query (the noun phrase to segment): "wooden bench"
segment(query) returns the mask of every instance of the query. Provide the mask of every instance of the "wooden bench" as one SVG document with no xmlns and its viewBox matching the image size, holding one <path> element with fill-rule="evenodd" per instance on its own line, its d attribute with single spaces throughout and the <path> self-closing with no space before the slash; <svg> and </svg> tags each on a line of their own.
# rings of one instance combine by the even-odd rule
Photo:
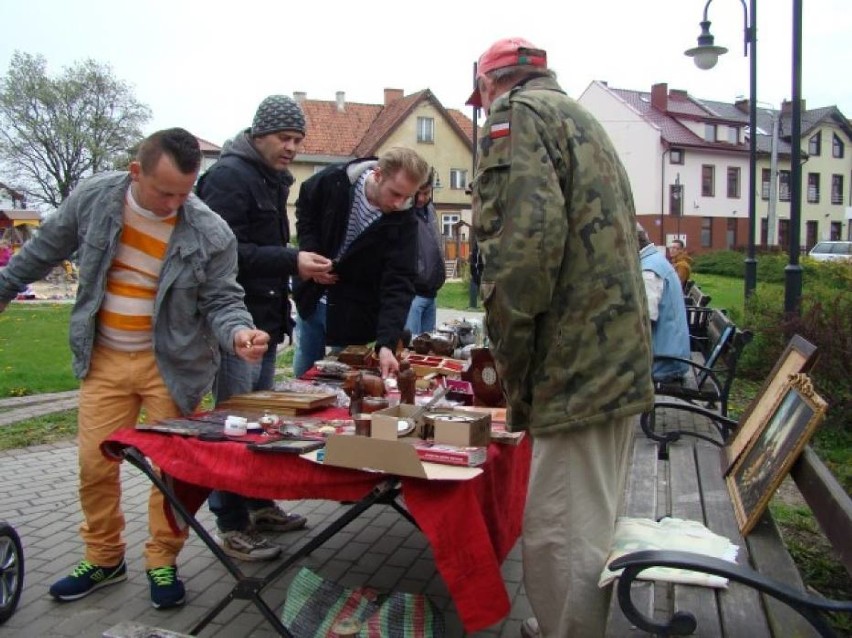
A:
<svg viewBox="0 0 852 638">
<path fill-rule="evenodd" d="M 738 360 L 744 348 L 752 339 L 752 333 L 747 330 L 740 330 L 722 310 L 712 310 L 707 321 L 706 338 L 700 342 L 700 351 L 691 359 L 658 355 L 654 360 L 675 360 L 685 362 L 689 367 L 687 374 L 680 380 L 655 382 L 655 394 L 674 397 L 693 403 L 704 403 L 708 408 L 718 404 L 722 415 L 727 415 L 728 399 L 735 376 Z"/>
<path fill-rule="evenodd" d="M 728 440 L 737 422 L 694 405 L 670 405 L 658 408 L 657 422 L 663 432 L 671 426 L 679 433 L 664 445 L 641 435 L 636 436 L 622 511 L 625 516 L 656 519 L 666 516 L 697 521 L 741 547 L 735 564 L 687 552 L 664 550 L 642 550 L 623 556 L 610 565 L 611 569 L 626 569 L 614 587 L 606 633 L 609 637 L 669 635 L 693 635 L 710 637 L 785 638 L 792 636 L 835 636 L 822 613 L 826 611 L 852 613 L 852 601 L 831 601 L 806 593 L 799 573 L 782 540 L 775 522 L 768 510 L 746 538 L 741 537 L 723 474 L 724 442 Z M 852 500 L 811 449 L 807 447 L 790 473 L 846 568 L 852 574 Z M 729 578 L 727 590 L 657 581 L 635 580 L 638 573 L 650 566 L 678 567 Z"/>
<path fill-rule="evenodd" d="M 703 307 L 707 307 L 712 300 L 711 296 L 704 294 L 697 285 L 693 283 L 687 287 L 684 297 L 685 304 L 688 306 Z"/>
</svg>

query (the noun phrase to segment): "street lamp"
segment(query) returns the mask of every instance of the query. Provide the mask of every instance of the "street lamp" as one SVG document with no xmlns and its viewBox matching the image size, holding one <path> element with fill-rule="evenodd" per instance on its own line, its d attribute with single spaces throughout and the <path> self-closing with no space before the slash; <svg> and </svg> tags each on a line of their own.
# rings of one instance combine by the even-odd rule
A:
<svg viewBox="0 0 852 638">
<path fill-rule="evenodd" d="M 757 70 L 756 29 L 756 0 L 750 0 L 750 5 L 747 9 L 745 0 L 740 0 L 744 14 L 744 55 L 749 57 L 750 63 L 749 128 L 749 191 L 748 216 L 748 236 L 747 257 L 745 261 L 745 297 L 749 298 L 755 289 L 757 264 L 755 256 L 756 228 L 756 200 L 757 112 L 757 92 L 756 88 Z M 715 46 L 713 37 L 710 31 L 711 23 L 708 18 L 708 10 L 712 0 L 707 0 L 704 9 L 703 19 L 700 24 L 701 32 L 698 38 L 698 46 L 685 51 L 685 55 L 692 57 L 697 67 L 705 71 L 715 66 L 719 56 L 727 52 L 727 48 Z"/>
</svg>

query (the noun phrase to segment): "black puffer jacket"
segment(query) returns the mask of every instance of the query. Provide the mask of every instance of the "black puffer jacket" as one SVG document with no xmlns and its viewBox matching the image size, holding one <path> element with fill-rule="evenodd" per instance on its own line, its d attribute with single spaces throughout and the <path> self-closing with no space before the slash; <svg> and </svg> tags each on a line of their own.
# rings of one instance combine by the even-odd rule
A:
<svg viewBox="0 0 852 638">
<path fill-rule="evenodd" d="M 297 274 L 298 250 L 287 245 L 291 236 L 285 207 L 293 180 L 289 171 L 273 171 L 256 151 L 246 130 L 224 146 L 221 158 L 200 178 L 196 191 L 205 203 L 227 221 L 238 241 L 238 281 L 246 291 L 245 303 L 258 328 L 268 332 L 274 342 L 282 342 L 285 334 L 292 334 L 289 299 L 289 276 Z"/>
<path fill-rule="evenodd" d="M 416 276 L 417 226 L 413 211 L 384 214 L 355 239 L 334 268 L 340 279 L 335 285 L 325 287 L 313 281 L 297 282 L 294 287 L 294 297 L 300 317 L 307 318 L 313 313 L 320 298 L 326 293 L 328 301 L 326 339 L 327 345 L 338 346 L 362 344 L 375 340 L 376 350 L 385 345 L 393 350 L 402 333 L 414 292 L 414 280 Z M 302 183 L 296 207 L 297 227 L 300 249 L 319 253 L 333 259 L 337 256 L 345 235 L 354 195 L 354 185 L 363 172 L 377 165 L 374 157 L 331 166 Z"/>
<path fill-rule="evenodd" d="M 415 217 L 418 223 L 418 273 L 415 282 L 415 292 L 419 297 L 435 298 L 439 290 L 445 282 L 446 270 L 441 240 L 437 227 L 437 219 L 434 206 L 430 201 L 426 206 L 419 208 L 414 208 Z"/>
</svg>

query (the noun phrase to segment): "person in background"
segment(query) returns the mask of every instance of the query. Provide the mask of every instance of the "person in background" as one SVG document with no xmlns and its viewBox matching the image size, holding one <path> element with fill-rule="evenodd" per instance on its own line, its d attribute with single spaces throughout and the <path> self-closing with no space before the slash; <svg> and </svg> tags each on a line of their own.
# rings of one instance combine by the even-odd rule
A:
<svg viewBox="0 0 852 638">
<path fill-rule="evenodd" d="M 686 362 L 661 359 L 657 356 L 677 357 L 689 360 L 691 356 L 690 342 L 685 303 L 677 273 L 665 257 L 650 240 L 648 234 L 638 222 L 636 228 L 642 272 L 652 329 L 652 341 L 654 358 L 653 369 L 654 382 L 669 382 L 681 379 L 690 367 Z"/>
<path fill-rule="evenodd" d="M 84 520 L 79 531 L 87 550 L 73 572 L 50 586 L 50 594 L 59 601 L 77 600 L 101 588 L 127 579 L 119 464 L 106 459 L 99 448 L 102 441 L 119 428 L 134 426 L 143 409 L 151 422 L 193 413 L 211 387 L 219 362 L 219 349 L 248 361 L 260 361 L 267 349 L 270 335 L 256 328 L 243 302 L 243 291 L 236 281 L 237 261 L 236 240 L 225 222 L 192 194 L 202 157 L 197 139 L 182 128 L 157 131 L 142 142 L 128 172 L 104 172 L 81 183 L 0 273 L 0 311 L 30 282 L 40 279 L 77 250 L 79 284 L 68 330 L 75 375 L 81 379 L 78 420 L 80 502 Z M 145 545 L 145 565 L 153 607 L 164 609 L 184 604 L 185 590 L 175 563 L 188 531 L 174 529 L 168 521 L 162 492 L 152 485 L 148 509 L 150 536 Z"/>
<path fill-rule="evenodd" d="M 0 268 L 5 267 L 8 263 L 11 258 L 13 253 L 9 242 L 5 240 L 0 241 Z"/>
<path fill-rule="evenodd" d="M 686 283 L 691 277 L 692 258 L 688 255 L 683 241 L 679 239 L 674 239 L 669 247 L 670 260 L 676 272 L 681 285 L 682 291 L 685 291 Z"/>
<path fill-rule="evenodd" d="M 405 326 L 412 336 L 435 330 L 437 309 L 436 298 L 438 292 L 445 282 L 446 274 L 441 238 L 438 230 L 436 213 L 432 200 L 435 172 L 430 168 L 429 177 L 416 193 L 414 211 L 418 226 L 417 243 L 418 256 L 417 261 L 417 276 L 414 284 L 415 296 L 411 304 Z"/>
<path fill-rule="evenodd" d="M 597 585 L 610 548 L 627 468 L 632 434 L 638 415 L 652 406 L 650 327 L 638 259 L 633 199 L 627 175 L 602 125 L 564 92 L 547 66 L 546 52 L 522 38 L 499 39 L 479 57 L 476 87 L 468 102 L 490 112 L 483 127 L 473 191 L 473 226 L 483 265 L 480 285 L 487 335 L 508 405 L 507 425 L 512 431 L 527 430 L 532 439 L 533 453 L 523 526 L 522 549 L 525 588 L 535 617 L 524 621 L 520 634 L 526 638 L 593 638 L 604 634 L 609 593 Z"/>
<path fill-rule="evenodd" d="M 330 166 L 306 180 L 301 186 L 296 206 L 296 224 L 300 247 L 333 259 L 334 271 L 295 281 L 293 295 L 297 307 L 294 373 L 300 377 L 325 355 L 325 346 L 340 347 L 374 342 L 383 378 L 399 371 L 395 351 L 401 339 L 414 292 L 414 283 L 417 272 L 417 222 L 412 208 L 414 197 L 428 176 L 429 166 L 414 150 L 394 146 L 377 158 L 365 158 Z"/>
<path fill-rule="evenodd" d="M 272 345 L 259 363 L 253 364 L 226 352 L 222 352 L 222 361 L 214 386 L 215 401 L 219 404 L 234 395 L 273 389 L 277 347 L 292 330 L 289 297 L 289 279 L 292 274 L 307 278 L 331 271 L 331 259 L 288 246 L 290 234 L 287 210 L 289 191 L 294 179 L 288 168 L 303 142 L 306 132 L 306 122 L 300 106 L 288 96 L 270 95 L 259 104 L 250 127 L 225 144 L 221 158 L 201 177 L 197 186 L 197 194 L 227 222 L 237 239 L 238 267 L 237 282 L 245 289 L 245 303 L 257 326 L 270 334 Z M 217 540 L 227 555 L 245 561 L 269 560 L 279 556 L 281 549 L 258 532 L 285 532 L 304 528 L 306 517 L 284 511 L 271 500 L 247 498 L 230 492 L 212 491 L 207 501 L 216 518 Z"/>
</svg>

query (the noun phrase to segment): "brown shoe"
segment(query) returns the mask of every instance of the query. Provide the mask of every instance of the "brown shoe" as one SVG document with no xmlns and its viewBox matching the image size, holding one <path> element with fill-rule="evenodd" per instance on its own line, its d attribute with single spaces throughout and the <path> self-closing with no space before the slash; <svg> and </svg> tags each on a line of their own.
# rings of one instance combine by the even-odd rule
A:
<svg viewBox="0 0 852 638">
<path fill-rule="evenodd" d="M 265 532 L 287 532 L 301 529 L 306 526 L 306 518 L 300 515 L 283 511 L 279 506 L 272 506 L 249 512 L 251 524 L 255 530 Z"/>
<path fill-rule="evenodd" d="M 540 638 L 541 634 L 538 622 L 536 618 L 532 617 L 527 619 L 521 624 L 520 634 L 522 638 Z"/>
</svg>

